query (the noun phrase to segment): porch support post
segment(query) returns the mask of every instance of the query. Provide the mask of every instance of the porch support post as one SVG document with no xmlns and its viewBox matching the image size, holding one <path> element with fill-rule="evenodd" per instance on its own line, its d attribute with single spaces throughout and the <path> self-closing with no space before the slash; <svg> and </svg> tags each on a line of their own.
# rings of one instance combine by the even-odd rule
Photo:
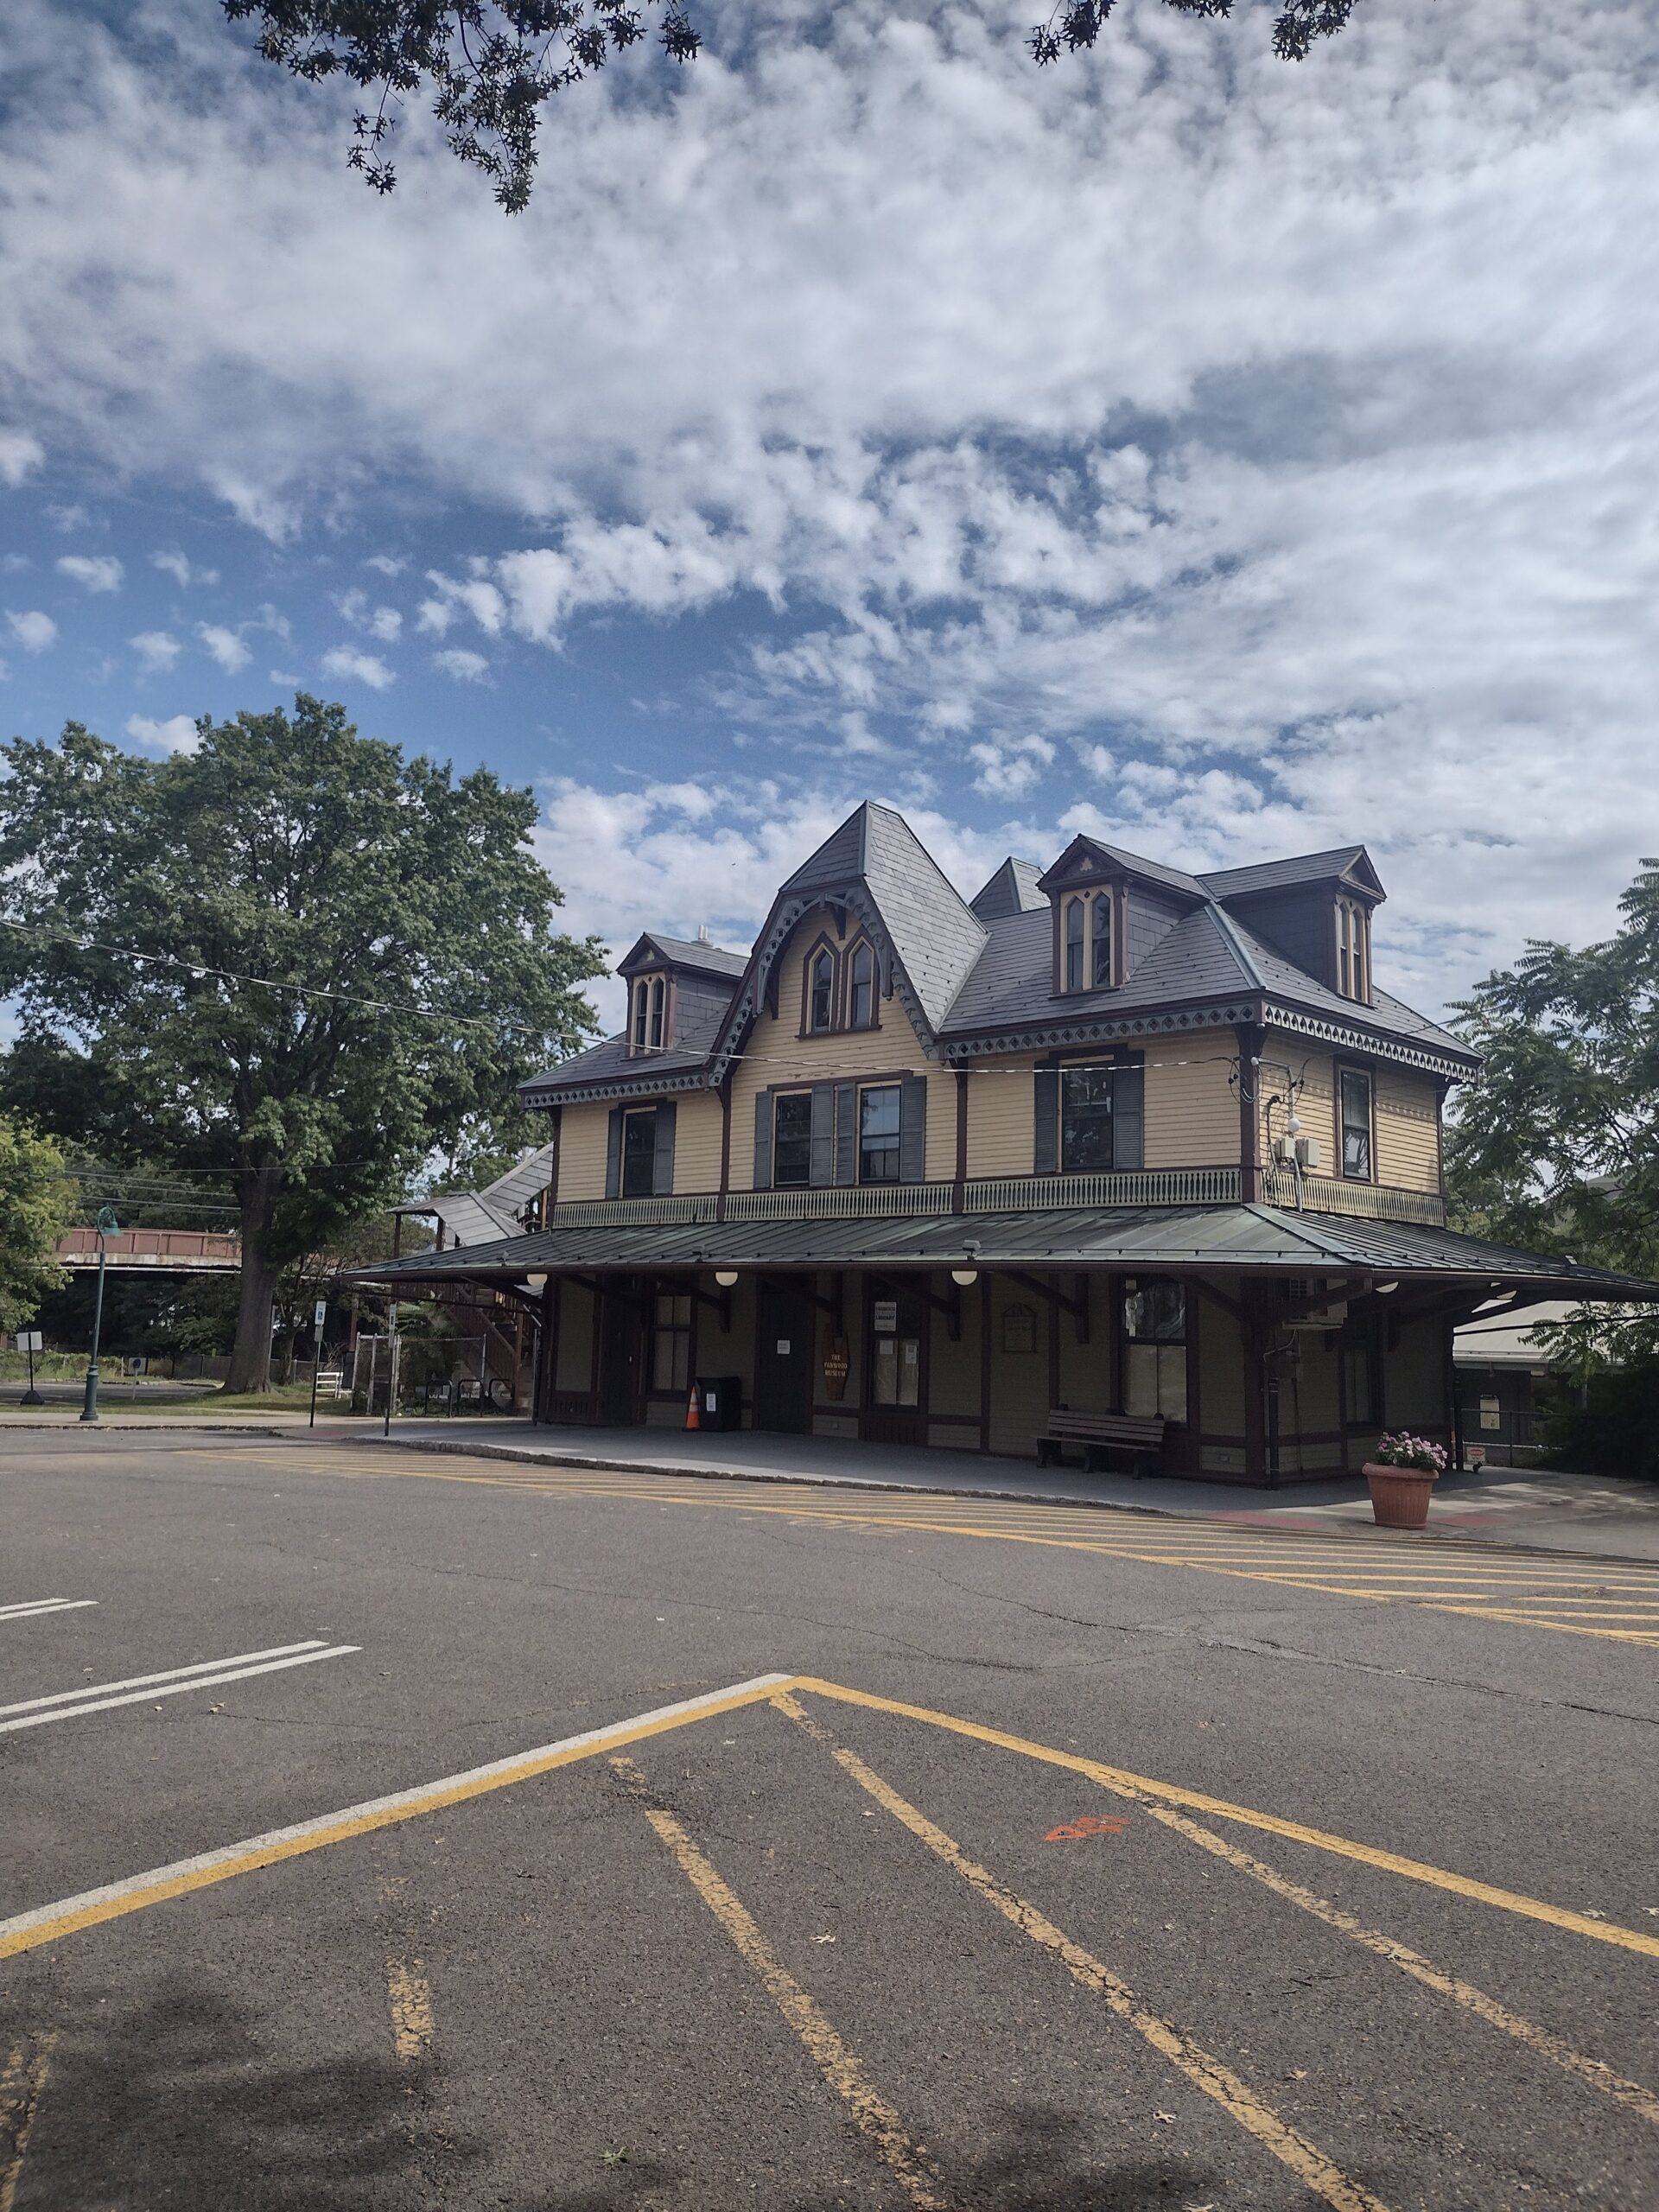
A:
<svg viewBox="0 0 1659 2212">
<path fill-rule="evenodd" d="M 540 1301 L 540 1325 L 537 1334 L 534 1389 L 532 1393 L 531 1425 L 544 1423 L 550 1414 L 556 1356 L 558 1277 L 550 1273 L 542 1292 Z"/>
<path fill-rule="evenodd" d="M 1274 1479 L 1276 1471 L 1269 1474 L 1266 1440 L 1266 1407 L 1267 1389 L 1262 1321 L 1255 1286 L 1247 1283 L 1241 1286 L 1243 1308 L 1240 1324 L 1244 1381 L 1243 1396 L 1245 1474 L 1248 1481 L 1261 1485 Z"/>
</svg>

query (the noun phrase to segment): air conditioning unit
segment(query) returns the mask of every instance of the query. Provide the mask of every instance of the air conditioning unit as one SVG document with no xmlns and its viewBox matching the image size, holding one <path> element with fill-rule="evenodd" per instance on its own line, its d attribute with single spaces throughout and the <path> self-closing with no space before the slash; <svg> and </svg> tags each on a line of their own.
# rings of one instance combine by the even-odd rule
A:
<svg viewBox="0 0 1659 2212">
<path fill-rule="evenodd" d="M 1342 1328 L 1347 1318 L 1348 1302 L 1345 1299 L 1333 1299 L 1284 1317 L 1280 1325 L 1292 1331 L 1323 1332 Z M 1316 1294 L 1322 1287 L 1316 1280 L 1306 1278 L 1287 1278 L 1281 1287 L 1281 1294 L 1285 1303 L 1294 1308 Z"/>
</svg>

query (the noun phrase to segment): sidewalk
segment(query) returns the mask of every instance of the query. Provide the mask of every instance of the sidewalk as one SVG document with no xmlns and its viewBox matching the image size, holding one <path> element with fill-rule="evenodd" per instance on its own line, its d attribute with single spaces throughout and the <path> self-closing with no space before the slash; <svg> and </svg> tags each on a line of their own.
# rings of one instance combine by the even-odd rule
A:
<svg viewBox="0 0 1659 2212">
<path fill-rule="evenodd" d="M 522 1419 L 394 1420 L 391 1445 L 425 1452 L 693 1478 L 715 1477 L 1113 1507 L 1145 1514 L 1302 1533 L 1355 1533 L 1375 1526 L 1361 1477 L 1266 1489 L 1170 1478 L 1087 1473 L 1071 1467 L 1039 1469 L 1028 1459 L 764 1433 L 532 1427 Z M 1488 1466 L 1443 1478 L 1431 1498 L 1429 1535 L 1613 1558 L 1659 1560 L 1659 1486 L 1623 1479 Z M 157 1411 L 151 1414 L 106 1414 L 93 1433 L 200 1432 L 257 1433 L 385 1449 L 380 1421 L 320 1414 L 314 1431 L 302 1411 Z M 77 1427 L 74 1413 L 51 1408 L 0 1415 L 0 1433 Z"/>
</svg>

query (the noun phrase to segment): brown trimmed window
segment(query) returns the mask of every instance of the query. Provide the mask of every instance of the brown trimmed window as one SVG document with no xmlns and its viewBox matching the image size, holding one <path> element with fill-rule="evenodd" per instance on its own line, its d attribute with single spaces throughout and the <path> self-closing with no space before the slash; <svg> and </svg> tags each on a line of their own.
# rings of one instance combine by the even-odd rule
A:
<svg viewBox="0 0 1659 2212">
<path fill-rule="evenodd" d="M 666 1042 L 668 991 L 666 978 L 659 976 L 638 977 L 632 985 L 629 1030 L 629 1050 L 631 1054 L 662 1049 Z"/>
<path fill-rule="evenodd" d="M 1114 980 L 1113 941 L 1113 894 L 1109 891 L 1070 894 L 1062 904 L 1062 989 L 1068 993 L 1110 988 Z"/>
<path fill-rule="evenodd" d="M 807 1027 L 813 1033 L 828 1032 L 834 1025 L 835 995 L 835 959 L 829 949 L 823 946 L 812 955 L 809 964 Z"/>
<path fill-rule="evenodd" d="M 868 941 L 861 941 L 855 946 L 850 958 L 848 1013 L 849 1027 L 855 1029 L 874 1027 L 875 1011 L 875 965 L 874 951 Z"/>
<path fill-rule="evenodd" d="M 1338 986 L 1340 995 L 1357 1001 L 1369 1002 L 1370 995 L 1369 947 L 1369 918 L 1364 907 L 1357 900 L 1340 899 L 1336 908 Z"/>
<path fill-rule="evenodd" d="M 1342 1173 L 1344 1179 L 1370 1181 L 1373 1177 L 1373 1105 L 1371 1076 L 1363 1069 L 1344 1068 L 1338 1077 Z"/>
</svg>

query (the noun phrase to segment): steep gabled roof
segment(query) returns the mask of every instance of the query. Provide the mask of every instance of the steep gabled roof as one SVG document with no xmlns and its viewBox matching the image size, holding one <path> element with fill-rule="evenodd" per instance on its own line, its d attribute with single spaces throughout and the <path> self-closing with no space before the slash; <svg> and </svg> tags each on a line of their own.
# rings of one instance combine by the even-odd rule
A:
<svg viewBox="0 0 1659 2212">
<path fill-rule="evenodd" d="M 1205 874 L 1195 880 L 1212 896 L 1227 900 L 1305 885 L 1340 882 L 1380 900 L 1387 895 L 1363 844 L 1357 844 L 1317 853 Z"/>
<path fill-rule="evenodd" d="M 1205 900 L 1209 895 L 1201 881 L 1186 873 L 1148 860 L 1080 832 L 1039 880 L 1044 893 L 1070 873 L 1075 857 L 1085 853 L 1101 856 L 1112 868 L 1194 900 Z"/>
<path fill-rule="evenodd" d="M 1091 1016 L 1258 991 L 1262 985 L 1217 909 L 1205 904 L 1173 925 L 1120 986 L 1058 998 L 1054 993 L 1052 934 L 1046 902 L 1042 911 L 1001 918 L 992 925 L 989 944 L 951 1007 L 944 1031 L 950 1037 L 1052 1022 L 1088 1020 Z"/>
<path fill-rule="evenodd" d="M 1375 988 L 1369 1006 L 1338 994 L 1266 944 L 1235 917 L 1227 917 L 1227 925 L 1236 937 L 1265 993 L 1361 1029 L 1371 1029 L 1434 1052 L 1452 1054 L 1473 1065 L 1480 1058 L 1465 1039 L 1433 1023 L 1385 992 Z"/>
<path fill-rule="evenodd" d="M 1011 856 L 1005 860 L 969 903 L 971 911 L 988 926 L 998 919 L 1012 914 L 1046 909 L 1046 902 L 1038 886 L 1043 871 L 1037 864 Z"/>
</svg>

